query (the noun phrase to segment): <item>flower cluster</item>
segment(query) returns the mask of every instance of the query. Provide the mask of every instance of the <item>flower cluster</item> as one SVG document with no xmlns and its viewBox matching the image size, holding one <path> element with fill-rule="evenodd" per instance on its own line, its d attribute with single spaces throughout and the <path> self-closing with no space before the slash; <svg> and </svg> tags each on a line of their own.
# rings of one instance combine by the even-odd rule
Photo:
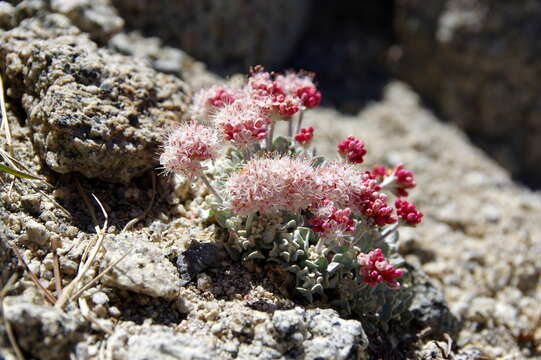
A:
<svg viewBox="0 0 541 360">
<path fill-rule="evenodd" d="M 298 134 L 295 135 L 294 138 L 300 145 L 305 146 L 309 145 L 311 142 L 313 138 L 314 134 L 314 128 L 312 127 L 308 127 L 306 128 L 301 128 Z"/>
<path fill-rule="evenodd" d="M 234 102 L 239 95 L 237 90 L 229 87 L 219 85 L 215 85 L 207 89 L 203 89 L 199 91 L 194 95 L 192 104 L 189 108 L 189 112 L 192 118 L 196 120 L 205 120 L 208 116 L 216 111 L 216 110 Z"/>
<path fill-rule="evenodd" d="M 392 288 L 397 288 L 401 286 L 396 279 L 400 277 L 404 274 L 404 270 L 397 269 L 387 261 L 384 257 L 381 249 L 378 248 L 371 251 L 367 254 L 361 252 L 357 257 L 357 261 L 360 266 L 360 273 L 363 277 L 363 281 L 373 288 L 379 283 L 385 283 Z"/>
<path fill-rule="evenodd" d="M 417 210 L 414 204 L 404 200 L 397 199 L 395 202 L 395 208 L 396 206 L 398 216 L 405 222 L 410 225 L 416 225 L 420 223 L 423 217 L 423 213 Z"/>
<path fill-rule="evenodd" d="M 229 197 L 231 210 L 242 216 L 254 215 L 257 211 L 261 214 L 278 213 L 282 211 L 297 213 L 301 210 L 307 208 L 313 203 L 319 200 L 320 189 L 315 170 L 307 159 L 283 157 L 284 158 L 267 158 L 250 160 L 242 170 L 232 175 L 228 180 L 225 187 Z"/>
<path fill-rule="evenodd" d="M 338 145 L 338 151 L 348 162 L 361 164 L 363 162 L 363 158 L 367 151 L 364 147 L 364 142 L 353 137 L 354 136 L 350 136 Z"/>
<path fill-rule="evenodd" d="M 184 173 L 189 178 L 201 175 L 204 169 L 200 162 L 216 158 L 219 145 L 219 137 L 214 129 L 194 123 L 188 123 L 176 127 L 171 132 L 160 156 L 160 163 L 167 172 L 179 172 Z"/>
<path fill-rule="evenodd" d="M 339 209 L 329 200 L 325 199 L 320 206 L 313 210 L 315 216 L 308 221 L 314 231 L 324 236 L 340 237 L 347 232 L 354 232 L 356 228 L 355 226 L 355 222 L 351 217 L 352 213 L 349 208 Z"/>
<path fill-rule="evenodd" d="M 363 170 L 360 166 L 367 152 L 363 141 L 351 136 L 338 144 L 337 149 L 342 158 L 328 163 L 308 148 L 314 137 L 314 127 L 300 127 L 304 112 L 319 105 L 322 98 L 314 83 L 312 74 L 303 72 L 269 73 L 259 67 L 254 69 L 244 83 L 237 86 L 219 85 L 197 92 L 190 108 L 191 122 L 178 126 L 171 131 L 159 160 L 167 172 L 184 173 L 188 178 L 200 177 L 219 202 L 210 202 L 211 214 L 219 225 L 229 230 L 228 246 L 233 258 L 248 260 L 272 258 L 272 261 L 285 262 L 284 268 L 295 273 L 296 289 L 312 301 L 314 294 L 322 293 L 326 288 L 336 290 L 345 279 L 356 279 L 357 291 L 382 283 L 394 290 L 401 286 L 397 280 L 404 273 L 388 262 L 390 247 L 384 244 L 399 225 L 415 226 L 421 222 L 423 215 L 412 203 L 401 199 L 416 185 L 411 171 L 406 170 L 402 164 L 393 169 L 377 166 L 371 171 Z M 289 136 L 273 139 L 276 122 L 280 119 L 289 121 Z M 293 134 L 292 117 L 298 113 L 297 134 Z M 219 153 L 220 145 L 229 145 L 227 152 Z M 211 159 L 215 165 L 210 169 L 203 163 Z M 341 299 L 349 303 L 352 297 Z"/>
<path fill-rule="evenodd" d="M 265 139 L 268 127 L 271 121 L 269 112 L 263 107 L 259 106 L 251 97 L 243 96 L 233 103 L 223 107 L 220 111 L 217 112 L 213 119 L 216 125 L 221 131 L 224 139 L 230 142 L 237 147 L 244 150 L 260 140 Z"/>
</svg>

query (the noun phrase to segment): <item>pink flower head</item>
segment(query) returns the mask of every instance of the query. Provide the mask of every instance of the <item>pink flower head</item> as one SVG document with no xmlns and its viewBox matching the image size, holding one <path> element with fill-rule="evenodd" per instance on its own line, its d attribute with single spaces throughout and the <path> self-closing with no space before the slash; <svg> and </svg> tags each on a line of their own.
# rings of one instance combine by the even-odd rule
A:
<svg viewBox="0 0 541 360">
<path fill-rule="evenodd" d="M 355 221 L 351 217 L 351 211 L 349 208 L 341 209 L 337 209 L 331 201 L 326 199 L 322 202 L 313 211 L 315 217 L 311 218 L 309 222 L 313 230 L 321 234 L 321 236 L 333 236 L 338 237 L 343 236 L 344 233 L 349 232 L 355 232 Z"/>
<path fill-rule="evenodd" d="M 192 104 L 189 109 L 189 112 L 193 119 L 198 120 L 205 120 L 213 112 L 217 109 L 224 107 L 225 105 L 233 103 L 238 95 L 238 91 L 234 89 L 219 85 L 215 85 L 207 89 L 200 90 L 194 95 Z"/>
<path fill-rule="evenodd" d="M 265 71 L 260 67 L 256 67 L 248 80 L 247 91 L 253 99 L 260 103 L 260 105 L 274 111 L 283 118 L 289 118 L 300 110 L 302 103 L 301 99 L 294 95 L 286 92 L 278 82 L 273 79 L 273 75 Z"/>
<path fill-rule="evenodd" d="M 299 133 L 294 136 L 295 141 L 297 141 L 300 145 L 305 146 L 310 144 L 313 138 L 314 131 L 314 127 L 310 127 L 306 128 L 301 128 Z"/>
<path fill-rule="evenodd" d="M 313 203 L 319 200 L 321 189 L 315 170 L 306 159 L 284 157 L 276 159 L 269 158 L 252 160 L 247 163 L 244 169 L 232 175 L 226 183 L 226 188 L 230 198 L 230 207 L 237 215 L 246 216 L 258 212 L 262 214 L 276 213 L 282 211 L 288 211 L 294 213 L 307 208 Z"/>
<path fill-rule="evenodd" d="M 338 149 L 339 153 L 345 157 L 346 161 L 353 163 L 359 163 L 359 164 L 363 162 L 363 157 L 367 152 L 364 146 L 364 142 L 353 137 L 354 136 L 349 136 L 348 138 L 338 145 Z"/>
<path fill-rule="evenodd" d="M 397 211 L 398 216 L 402 218 L 407 224 L 412 225 L 416 225 L 420 223 L 424 214 L 416 209 L 414 204 L 404 200 L 397 199 L 395 202 L 395 206 Z"/>
<path fill-rule="evenodd" d="M 267 128 L 271 121 L 268 111 L 251 98 L 247 96 L 239 97 L 233 104 L 228 104 L 215 114 L 214 121 L 222 133 L 224 138 L 239 148 L 243 149 L 260 140 L 265 139 L 267 132 Z"/>
<path fill-rule="evenodd" d="M 181 172 L 190 178 L 199 175 L 203 169 L 201 162 L 210 159 L 216 158 L 219 142 L 219 138 L 216 132 L 213 128 L 208 127 L 194 123 L 187 123 L 178 126 L 171 131 L 165 144 L 163 152 L 160 157 L 160 162 L 167 172 Z"/>
<path fill-rule="evenodd" d="M 294 96 L 300 99 L 302 105 L 306 108 L 312 108 L 318 106 L 321 101 L 321 93 L 317 89 L 313 81 L 314 74 L 310 73 L 306 73 L 301 71 L 302 72 L 288 72 L 284 75 L 279 75 L 276 77 L 276 81 L 282 90 L 286 93 Z"/>
<path fill-rule="evenodd" d="M 384 180 L 383 179 L 387 174 L 387 169 L 382 165 L 375 165 L 372 170 L 371 173 L 374 179 L 376 179 L 380 181 Z"/>
<path fill-rule="evenodd" d="M 333 202 L 338 207 L 342 208 L 351 207 L 352 201 L 353 200 L 352 195 L 357 187 L 359 186 L 359 171 L 355 169 L 352 165 L 343 163 L 332 163 L 319 169 L 319 176 L 322 182 L 323 196 Z"/>
<path fill-rule="evenodd" d="M 370 251 L 368 254 L 360 253 L 357 257 L 357 261 L 360 266 L 360 273 L 363 277 L 363 281 L 371 287 L 375 287 L 379 283 L 386 283 L 391 288 L 397 289 L 401 286 L 396 279 L 400 277 L 404 274 L 404 270 L 397 269 L 386 260 L 383 255 L 381 249 L 378 248 Z"/>
<path fill-rule="evenodd" d="M 375 225 L 380 226 L 395 223 L 397 220 L 393 213 L 394 209 L 387 204 L 387 195 L 379 192 L 381 188 L 376 180 L 372 178 L 371 174 L 367 173 L 361 173 L 359 177 L 359 185 L 354 188 L 351 196 L 353 208 L 359 213 L 371 219 Z"/>
<path fill-rule="evenodd" d="M 416 183 L 414 180 L 412 172 L 404 169 L 404 165 L 400 163 L 395 169 L 393 173 L 395 179 L 396 185 L 393 190 L 398 197 L 404 197 L 408 195 L 407 189 L 411 189 L 415 187 Z"/>
</svg>

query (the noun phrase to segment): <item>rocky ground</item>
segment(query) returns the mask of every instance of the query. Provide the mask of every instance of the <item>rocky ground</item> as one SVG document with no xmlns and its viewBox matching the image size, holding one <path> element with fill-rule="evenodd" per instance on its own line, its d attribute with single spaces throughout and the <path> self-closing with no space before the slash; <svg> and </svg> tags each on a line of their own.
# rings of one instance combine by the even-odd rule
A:
<svg viewBox="0 0 541 360">
<path fill-rule="evenodd" d="M 49 11 L 40 1 L 27 1 L 15 6 L 0 5 L 0 67 L 6 90 L 7 117 L 12 131 L 12 155 L 31 172 L 45 177 L 48 181 L 12 181 L 12 177 L 2 175 L 0 206 L 0 276 L 1 286 L 0 358 L 17 359 L 17 348 L 25 358 L 48 359 L 71 358 L 84 359 L 264 359 L 287 358 L 324 359 L 388 358 L 453 359 L 517 359 L 541 357 L 540 227 L 537 221 L 541 205 L 541 196 L 513 183 L 508 174 L 469 142 L 459 129 L 442 123 L 422 106 L 417 95 L 405 84 L 392 79 L 385 88 L 383 99 L 364 108 L 358 115 L 344 115 L 330 108 L 308 112 L 306 122 L 316 128 L 317 150 L 333 158 L 336 143 L 351 134 L 367 142 L 367 162 L 394 165 L 402 161 L 415 172 L 418 186 L 411 194 L 426 216 L 418 228 L 401 230 L 401 251 L 409 262 L 425 271 L 429 280 L 419 273 L 419 291 L 413 306 L 415 324 L 406 335 L 368 340 L 359 320 L 341 318 L 334 310 L 309 306 L 286 297 L 278 286 L 281 275 L 258 266 L 248 269 L 231 261 L 221 250 L 221 237 L 209 216 L 204 187 L 159 175 L 155 155 L 165 131 L 174 121 L 181 121 L 192 90 L 220 79 L 182 51 L 162 45 L 161 40 L 130 33 L 114 35 L 123 25 L 110 13 L 104 17 L 58 6 Z M 81 285 L 103 272 L 103 276 L 83 290 L 75 288 L 73 301 L 60 307 L 59 294 L 81 273 L 85 263 L 90 265 Z M 24 271 L 12 250 L 17 248 L 28 269 Z M 459 332 L 447 306 L 460 322 Z M 96 261 L 90 261 L 93 248 L 98 248 Z"/>
</svg>

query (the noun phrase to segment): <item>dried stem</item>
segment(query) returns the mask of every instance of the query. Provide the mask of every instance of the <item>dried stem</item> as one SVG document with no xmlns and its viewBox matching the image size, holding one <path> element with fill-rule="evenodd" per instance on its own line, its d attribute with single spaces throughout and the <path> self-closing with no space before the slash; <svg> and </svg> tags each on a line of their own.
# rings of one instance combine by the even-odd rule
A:
<svg viewBox="0 0 541 360">
<path fill-rule="evenodd" d="M 50 241 L 51 239 L 51 243 L 53 262 L 53 270 L 55 281 L 55 286 L 57 293 L 57 294 L 61 294 L 62 290 L 62 280 L 60 270 L 60 264 L 59 257 L 57 252 L 58 246 L 58 238 L 55 236 L 51 236 Z"/>
<path fill-rule="evenodd" d="M 218 200 L 220 204 L 223 204 L 223 200 L 221 197 L 210 183 L 207 177 L 204 173 L 201 173 L 200 176 L 201 179 L 205 184 L 209 190 Z"/>
<path fill-rule="evenodd" d="M 2 127 L 5 133 L 8 152 L 11 153 L 12 151 L 12 139 L 11 132 L 7 116 L 5 105 L 4 89 L 2 76 L 0 74 L 0 98 L 1 102 L 0 106 L 2 119 Z"/>
</svg>

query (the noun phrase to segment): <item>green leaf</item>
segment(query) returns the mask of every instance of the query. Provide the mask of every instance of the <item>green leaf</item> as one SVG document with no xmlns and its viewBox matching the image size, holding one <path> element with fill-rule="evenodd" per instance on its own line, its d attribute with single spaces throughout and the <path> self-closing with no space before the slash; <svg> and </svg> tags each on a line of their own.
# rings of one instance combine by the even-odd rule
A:
<svg viewBox="0 0 541 360">
<path fill-rule="evenodd" d="M 315 168 L 320 167 L 324 165 L 325 159 L 323 156 L 317 156 L 312 159 L 312 164 L 310 165 Z"/>
<path fill-rule="evenodd" d="M 45 179 L 23 172 L 17 170 L 12 168 L 5 165 L 0 164 L 0 171 L 4 172 L 11 175 L 21 178 L 32 180 L 36 180 L 45 181 Z"/>
<path fill-rule="evenodd" d="M 291 152 L 291 144 L 290 142 L 287 138 L 280 136 L 274 140 L 272 145 L 274 150 L 281 154 L 287 154 Z"/>
</svg>

